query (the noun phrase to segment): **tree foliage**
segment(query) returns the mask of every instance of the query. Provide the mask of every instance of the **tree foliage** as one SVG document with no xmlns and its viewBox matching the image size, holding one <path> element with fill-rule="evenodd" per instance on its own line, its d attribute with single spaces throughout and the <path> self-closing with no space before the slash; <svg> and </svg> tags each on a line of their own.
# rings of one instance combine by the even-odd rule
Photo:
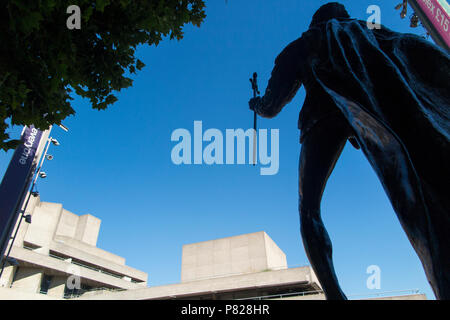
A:
<svg viewBox="0 0 450 320">
<path fill-rule="evenodd" d="M 132 80 L 126 76 L 144 68 L 144 63 L 135 57 L 135 52 L 138 45 L 143 44 L 156 45 L 166 37 L 179 40 L 183 38 L 183 26 L 190 23 L 199 27 L 205 17 L 204 0 L 79 0 L 75 1 L 55 0 L 3 0 L 0 12 L 0 148 L 5 150 L 15 147 L 17 141 L 9 140 L 7 119 L 14 125 L 34 125 L 42 129 L 47 128 L 49 124 L 59 124 L 64 118 L 75 113 L 71 101 L 74 93 L 89 99 L 94 109 L 104 109 L 116 101 L 115 92 L 132 85 Z M 79 5 L 81 12 L 81 29 L 69 30 L 65 24 L 70 15 L 66 11 L 69 5 Z"/>
</svg>

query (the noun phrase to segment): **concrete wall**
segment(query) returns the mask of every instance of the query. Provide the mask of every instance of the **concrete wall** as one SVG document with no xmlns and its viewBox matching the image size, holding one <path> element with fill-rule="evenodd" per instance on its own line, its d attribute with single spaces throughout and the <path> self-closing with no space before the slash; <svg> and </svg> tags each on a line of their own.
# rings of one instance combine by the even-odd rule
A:
<svg viewBox="0 0 450 320">
<path fill-rule="evenodd" d="M 317 284 L 309 282 L 306 278 L 310 277 L 311 271 L 311 267 L 302 267 L 271 271 L 266 271 L 236 275 L 213 278 L 201 280 L 184 282 L 175 284 L 123 291 L 121 292 L 106 292 L 82 296 L 77 299 L 84 300 L 138 300 L 157 299 L 180 298 L 204 294 L 220 293 L 225 292 L 235 292 L 241 290 L 260 288 L 275 286 L 282 286 L 291 285 L 295 283 L 303 283 L 305 287 L 309 287 L 308 291 L 313 290 L 317 290 Z"/>
<path fill-rule="evenodd" d="M 2 275 L 0 279 L 0 287 L 3 287 L 8 288 L 11 286 L 15 271 L 16 271 L 16 267 L 8 264 L 6 264 Z"/>
<path fill-rule="evenodd" d="M 42 247 L 48 252 L 48 249 L 51 242 L 57 226 L 62 209 L 62 204 L 39 203 L 41 204 L 35 208 L 33 212 L 32 219 L 32 223 L 28 225 L 28 228 L 24 238 L 24 242 L 32 245 Z M 15 244 L 16 245 L 20 245 L 19 243 Z"/>
<path fill-rule="evenodd" d="M 82 252 L 88 256 L 90 256 L 90 260 L 92 260 L 92 256 L 117 264 L 121 265 L 125 265 L 125 258 L 119 256 L 109 252 L 96 247 L 92 246 L 69 237 L 61 236 L 55 236 L 54 240 L 50 246 L 50 250 L 53 250 L 61 253 L 71 255 L 67 251 L 71 248 Z M 79 258 L 83 260 L 80 256 Z"/>
<path fill-rule="evenodd" d="M 16 238 L 14 242 L 14 245 L 18 245 L 22 247 L 24 238 L 28 230 L 29 224 L 23 221 L 20 225 L 20 228 L 17 234 Z M 28 204 L 26 208 L 26 214 L 29 215 L 33 216 L 34 209 L 39 205 L 40 201 L 39 195 L 38 197 L 30 196 Z M 16 230 L 17 226 L 19 223 L 20 219 L 18 219 L 15 226 L 14 230 Z M 25 210 L 25 202 L 24 205 L 21 210 Z M 26 198 L 27 199 L 28 197 L 28 192 Z"/>
<path fill-rule="evenodd" d="M 232 275 L 258 272 L 274 268 L 279 269 L 287 268 L 286 257 L 285 255 L 265 232 L 254 233 L 219 239 L 190 244 L 184 245 L 182 251 L 182 260 L 181 281 L 183 282 Z"/>
<path fill-rule="evenodd" d="M 62 298 L 36 293 L 22 290 L 23 289 L 13 288 L 1 288 L 0 286 L 0 300 L 62 300 Z"/>
<path fill-rule="evenodd" d="M 32 216 L 32 223 L 30 224 L 22 220 L 17 236 L 11 251 L 10 257 L 15 259 L 19 263 L 18 272 L 14 272 L 17 267 L 7 266 L 0 280 L 0 287 L 14 289 L 17 294 L 24 293 L 31 298 L 33 294 L 39 294 L 44 273 L 53 277 L 48 290 L 48 296 L 59 298 L 63 297 L 65 285 L 68 277 L 73 274 L 79 275 L 82 282 L 95 288 L 100 287 L 127 289 L 141 288 L 146 286 L 148 276 L 145 272 L 126 266 L 124 258 L 96 247 L 100 228 L 101 220 L 89 214 L 79 216 L 63 208 L 61 204 L 41 202 L 39 197 L 31 196 L 26 212 Z"/>
<path fill-rule="evenodd" d="M 20 289 L 27 292 L 33 293 L 37 293 L 39 292 L 43 274 L 42 270 L 35 268 L 23 267 L 19 267 L 11 287 Z"/>
<path fill-rule="evenodd" d="M 23 239 L 26 243 L 46 248 L 48 248 L 54 236 L 63 236 L 74 239 L 94 247 L 96 246 L 97 241 L 100 228 L 101 220 L 91 215 L 78 216 L 64 209 L 61 204 L 41 202 L 34 209 L 32 215 L 32 223 L 26 226 L 26 231 Z"/>
<path fill-rule="evenodd" d="M 95 263 L 95 265 L 104 269 L 110 272 L 116 273 L 124 276 L 128 276 L 146 282 L 148 276 L 145 272 L 132 268 L 123 264 L 114 263 L 108 259 L 108 254 L 105 258 L 105 251 L 95 248 L 97 250 L 91 250 L 87 252 L 81 248 L 64 243 L 55 241 L 51 244 L 50 249 L 55 252 L 71 257 L 85 263 Z"/>
<path fill-rule="evenodd" d="M 55 236 L 64 236 L 70 238 L 74 238 L 77 227 L 79 216 L 64 209 L 60 218 L 59 221 L 56 232 L 55 231 Z"/>
<path fill-rule="evenodd" d="M 146 282 L 148 275 L 144 272 L 126 266 L 124 258 L 96 247 L 98 237 L 100 229 L 101 220 L 89 214 L 79 216 L 63 208 L 62 204 L 54 203 L 40 202 L 40 198 L 31 196 L 26 212 L 32 215 L 32 224 L 22 221 L 14 246 L 21 248 L 25 246 L 33 248 L 33 251 L 45 255 L 49 255 L 51 250 L 53 254 L 60 254 L 66 257 L 77 259 L 89 265 L 97 266 L 113 273 L 116 272 L 127 279 L 134 279 L 139 281 Z"/>
<path fill-rule="evenodd" d="M 91 215 L 87 214 L 79 217 L 77 227 L 74 238 L 84 243 L 94 246 L 96 246 L 98 236 L 100 227 L 101 220 Z"/>
<path fill-rule="evenodd" d="M 134 283 L 104 273 L 99 271 L 72 264 L 71 262 L 58 259 L 37 252 L 14 246 L 10 256 L 19 261 L 25 261 L 33 265 L 42 270 L 48 270 L 68 276 L 72 274 L 80 275 L 81 279 L 85 279 L 96 283 L 103 284 L 100 286 L 109 286 L 117 288 L 130 289 L 139 288 L 146 284 L 144 283 Z"/>
<path fill-rule="evenodd" d="M 60 216 L 56 229 L 55 234 L 57 236 L 61 236 L 69 238 L 72 238 L 92 246 L 96 246 L 100 228 L 101 220 L 89 214 L 80 216 L 74 214 L 67 210 L 63 209 Z"/>
<path fill-rule="evenodd" d="M 265 251 L 267 255 L 267 269 L 275 270 L 287 268 L 287 261 L 285 253 L 281 250 L 271 238 L 264 232 L 264 237 Z"/>
<path fill-rule="evenodd" d="M 48 296 L 59 298 L 62 298 L 64 295 L 65 286 L 67 281 L 67 277 L 59 276 L 53 276 L 52 280 L 51 278 L 50 286 L 48 290 Z"/>
</svg>

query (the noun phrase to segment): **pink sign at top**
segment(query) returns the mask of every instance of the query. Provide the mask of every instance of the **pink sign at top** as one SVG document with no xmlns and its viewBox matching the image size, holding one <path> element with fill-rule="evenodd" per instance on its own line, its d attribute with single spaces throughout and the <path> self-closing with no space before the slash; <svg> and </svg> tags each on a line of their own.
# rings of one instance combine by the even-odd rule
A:
<svg viewBox="0 0 450 320">
<path fill-rule="evenodd" d="M 447 45 L 450 48 L 450 7 L 447 0 L 416 0 L 417 4 L 419 5 L 430 21 Z"/>
</svg>

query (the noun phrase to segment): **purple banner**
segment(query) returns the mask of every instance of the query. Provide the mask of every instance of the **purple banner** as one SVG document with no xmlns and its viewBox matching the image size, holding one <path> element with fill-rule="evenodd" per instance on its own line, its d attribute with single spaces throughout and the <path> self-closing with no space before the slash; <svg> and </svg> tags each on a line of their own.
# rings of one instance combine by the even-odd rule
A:
<svg viewBox="0 0 450 320">
<path fill-rule="evenodd" d="M 11 161 L 0 185 L 0 242 L 1 248 L 0 257 L 3 257 L 9 241 L 12 232 L 20 212 L 21 207 L 35 169 L 36 169 L 35 157 L 43 132 L 31 126 L 25 128 L 21 138 L 22 142 L 16 149 L 14 153 Z"/>
<path fill-rule="evenodd" d="M 447 0 L 416 0 L 417 3 L 430 22 L 434 27 L 436 31 L 440 36 L 446 44 L 448 49 L 450 46 L 450 17 L 449 6 Z"/>
</svg>

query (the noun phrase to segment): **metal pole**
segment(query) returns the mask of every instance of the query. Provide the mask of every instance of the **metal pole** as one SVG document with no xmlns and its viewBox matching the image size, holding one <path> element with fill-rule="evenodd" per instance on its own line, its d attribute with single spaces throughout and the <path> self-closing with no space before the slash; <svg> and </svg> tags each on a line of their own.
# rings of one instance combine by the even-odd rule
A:
<svg viewBox="0 0 450 320">
<path fill-rule="evenodd" d="M 26 209 L 27 206 L 31 195 L 31 190 L 28 195 L 28 197 L 25 204 L 24 210 L 22 210 L 22 214 L 19 219 L 18 225 L 17 226 L 14 235 L 11 239 L 11 243 L 10 245 L 7 253 L 2 260 L 3 260 L 0 272 L 0 280 L 2 275 L 8 258 L 12 249 L 14 241 L 16 237 L 20 227 L 22 221 L 25 215 Z M 35 184 L 33 184 L 32 189 L 34 185 Z"/>
<path fill-rule="evenodd" d="M 46 157 L 48 150 L 48 149 L 53 138 L 51 136 L 47 141 L 47 143 L 44 154 L 43 154 L 40 165 L 36 173 L 31 190 L 32 192 L 34 186 L 36 182 L 42 167 Z"/>
</svg>

